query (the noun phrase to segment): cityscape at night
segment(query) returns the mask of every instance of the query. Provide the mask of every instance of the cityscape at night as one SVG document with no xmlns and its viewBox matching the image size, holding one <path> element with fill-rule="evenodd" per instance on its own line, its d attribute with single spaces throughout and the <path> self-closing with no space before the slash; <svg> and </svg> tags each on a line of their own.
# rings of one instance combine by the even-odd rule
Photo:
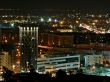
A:
<svg viewBox="0 0 110 82">
<path fill-rule="evenodd" d="M 10 81 L 19 82 L 25 81 L 34 82 L 43 82 L 47 81 L 51 82 L 62 81 L 89 81 L 94 82 L 92 81 L 109 82 L 110 80 L 110 9 L 109 11 L 110 5 L 108 0 L 104 2 L 103 0 L 99 1 L 92 0 L 88 1 L 87 0 L 83 1 L 79 0 L 74 2 L 73 0 L 67 1 L 68 0 L 58 2 L 58 0 L 52 2 L 48 0 L 44 1 L 38 1 L 36 4 L 34 0 L 25 2 L 17 1 L 18 2 L 13 1 L 5 1 L 1 2 L 0 9 L 0 81 L 6 82 Z M 6 3 L 5 6 L 2 4 Z"/>
</svg>

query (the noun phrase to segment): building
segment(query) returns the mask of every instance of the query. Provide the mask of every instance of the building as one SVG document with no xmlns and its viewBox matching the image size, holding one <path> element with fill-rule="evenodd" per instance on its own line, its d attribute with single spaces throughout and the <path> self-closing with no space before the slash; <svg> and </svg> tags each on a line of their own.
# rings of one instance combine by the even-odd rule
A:
<svg viewBox="0 0 110 82">
<path fill-rule="evenodd" d="M 96 63 L 100 64 L 100 60 L 102 59 L 102 55 L 86 55 L 84 56 L 85 62 L 85 66 L 89 66 L 90 65 L 91 66 L 96 64 Z"/>
<path fill-rule="evenodd" d="M 19 32 L 17 26 L 13 23 L 0 23 L 0 53 L 3 55 L 0 55 L 1 59 L 0 60 L 1 61 L 0 65 L 1 67 L 4 66 L 8 68 L 9 69 L 14 71 L 13 67 L 16 68 L 16 67 L 19 68 L 18 65 L 17 61 L 16 60 L 16 55 L 18 54 L 15 53 L 17 45 L 16 45 L 19 41 L 19 36 L 18 38 L 19 33 L 18 35 Z"/>
<path fill-rule="evenodd" d="M 37 68 L 38 72 L 46 72 L 44 73 L 49 72 L 54 72 L 60 69 L 61 69 L 67 72 L 74 69 L 78 69 L 80 66 L 80 55 L 56 55 L 58 56 L 54 55 L 56 56 L 53 55 L 52 56 L 48 57 L 50 56 L 45 57 L 43 56 L 42 58 L 38 58 L 37 61 Z"/>
<path fill-rule="evenodd" d="M 13 69 L 12 68 L 11 55 L 7 52 L 6 51 L 2 52 L 2 54 L 0 56 L 0 65 L 3 66 L 4 66 L 9 69 Z"/>
<path fill-rule="evenodd" d="M 33 68 L 36 68 L 36 63 L 35 63 L 37 59 L 37 54 L 38 50 L 37 52 L 38 48 L 37 50 L 38 40 L 38 27 L 33 27 L 23 26 L 25 27 L 21 26 L 19 27 L 19 31 L 20 45 L 20 55 L 21 53 L 20 58 L 20 66 L 21 70 L 25 71 L 29 70 L 28 69 L 31 65 L 35 67 Z"/>
</svg>

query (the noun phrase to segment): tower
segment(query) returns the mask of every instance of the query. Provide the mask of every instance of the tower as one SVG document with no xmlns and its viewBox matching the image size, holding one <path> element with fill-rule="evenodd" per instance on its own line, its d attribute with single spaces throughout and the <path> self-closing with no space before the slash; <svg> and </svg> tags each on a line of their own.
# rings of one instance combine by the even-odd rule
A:
<svg viewBox="0 0 110 82">
<path fill-rule="evenodd" d="M 21 70 L 26 71 L 28 71 L 28 68 L 31 66 L 33 66 L 36 70 L 37 66 L 37 59 L 38 45 L 37 47 L 38 43 L 38 27 L 24 26 L 26 27 L 22 26 L 22 28 L 20 25 L 19 29 L 19 33 L 20 43 L 21 48 L 20 46 L 20 55 L 21 53 L 20 60 L 20 66 Z"/>
</svg>

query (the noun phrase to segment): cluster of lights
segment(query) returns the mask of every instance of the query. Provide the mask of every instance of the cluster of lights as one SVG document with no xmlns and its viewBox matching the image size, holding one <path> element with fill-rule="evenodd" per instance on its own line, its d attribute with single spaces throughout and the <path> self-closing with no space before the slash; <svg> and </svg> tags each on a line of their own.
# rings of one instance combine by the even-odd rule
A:
<svg viewBox="0 0 110 82">
<path fill-rule="evenodd" d="M 36 27 L 19 27 L 20 31 L 28 31 L 26 32 L 31 31 L 35 31 L 39 29 Z"/>
<path fill-rule="evenodd" d="M 10 24 L 12 28 L 13 27 L 14 27 L 15 24 L 13 23 L 29 23 L 27 22 L 33 23 L 37 23 L 41 22 L 45 24 L 46 23 L 50 25 L 52 27 L 57 27 L 55 28 L 60 27 L 66 27 L 64 26 L 71 28 L 72 30 L 74 26 L 75 27 L 78 27 L 77 26 L 79 23 L 79 27 L 82 27 L 86 29 L 87 30 L 97 33 L 110 33 L 110 30 L 106 28 L 104 28 L 103 24 L 102 26 L 98 27 L 97 25 L 99 24 L 101 25 L 101 22 L 106 24 L 108 27 L 108 24 L 110 24 L 109 14 L 108 13 L 104 14 L 100 14 L 96 15 L 92 13 L 93 14 L 89 13 L 91 14 L 86 13 L 85 15 L 80 14 L 82 13 L 76 12 L 74 11 L 75 14 L 67 14 L 67 16 L 65 15 L 66 16 L 61 15 L 60 17 L 60 15 L 50 16 L 51 17 L 43 16 L 24 16 L 8 15 L 3 15 L 2 14 L 1 19 L 0 21 L 6 23 L 12 23 Z M 76 28 L 76 32 L 77 30 L 77 28 Z M 85 23 L 86 22 L 88 23 Z M 106 30 L 108 31 L 105 31 Z"/>
<path fill-rule="evenodd" d="M 40 20 L 40 22 L 55 22 L 55 23 L 59 21 L 57 19 L 53 19 L 51 18 L 45 19 L 41 17 Z"/>
<path fill-rule="evenodd" d="M 82 27 L 90 31 L 92 31 L 98 34 L 98 33 L 103 34 L 105 33 L 105 29 L 99 28 L 94 27 L 83 23 L 79 24 L 79 27 Z"/>
<path fill-rule="evenodd" d="M 20 56 L 20 52 L 19 48 L 16 49 L 17 52 L 16 56 L 19 57 Z"/>
</svg>

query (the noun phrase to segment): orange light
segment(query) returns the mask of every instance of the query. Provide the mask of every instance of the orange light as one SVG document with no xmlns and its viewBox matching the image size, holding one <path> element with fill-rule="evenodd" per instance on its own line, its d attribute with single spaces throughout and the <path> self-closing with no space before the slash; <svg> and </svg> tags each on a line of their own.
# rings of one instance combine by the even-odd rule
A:
<svg viewBox="0 0 110 82">
<path fill-rule="evenodd" d="M 60 24 L 64 24 L 64 21 L 60 21 Z"/>
</svg>

